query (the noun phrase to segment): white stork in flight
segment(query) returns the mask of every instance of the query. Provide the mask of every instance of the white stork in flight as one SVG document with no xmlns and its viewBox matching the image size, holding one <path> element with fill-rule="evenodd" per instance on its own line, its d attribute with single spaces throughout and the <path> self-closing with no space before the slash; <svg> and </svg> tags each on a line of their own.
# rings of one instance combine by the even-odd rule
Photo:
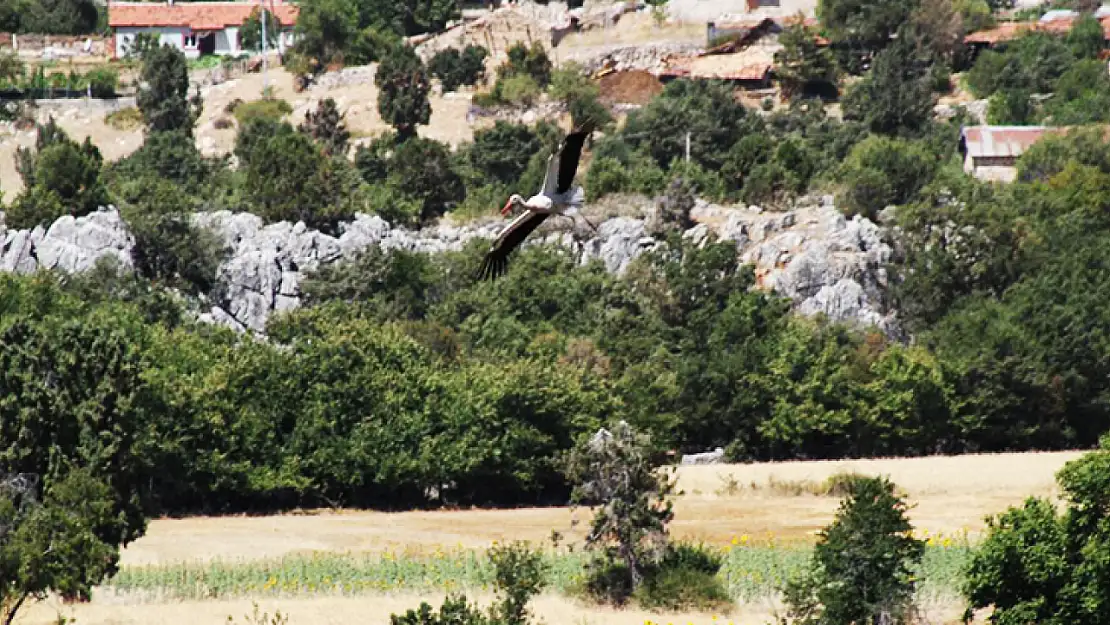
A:
<svg viewBox="0 0 1110 625">
<path fill-rule="evenodd" d="M 546 176 L 540 193 L 526 200 L 520 194 L 513 194 L 500 212 L 507 217 L 516 208 L 522 207 L 526 209 L 500 232 L 493 242 L 484 259 L 478 274 L 479 279 L 493 279 L 505 273 L 508 255 L 551 214 L 568 217 L 579 216 L 596 232 L 596 227 L 584 216 L 579 214 L 579 209 L 584 202 L 584 190 L 579 186 L 572 186 L 584 143 L 591 131 L 590 127 L 576 128 L 565 138 L 559 150 L 549 156 Z"/>
</svg>

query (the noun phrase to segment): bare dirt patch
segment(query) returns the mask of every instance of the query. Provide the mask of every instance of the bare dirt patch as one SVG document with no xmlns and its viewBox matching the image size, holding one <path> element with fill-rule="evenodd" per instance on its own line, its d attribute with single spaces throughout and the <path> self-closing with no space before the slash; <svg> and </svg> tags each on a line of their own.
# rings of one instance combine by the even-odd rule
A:
<svg viewBox="0 0 1110 625">
<path fill-rule="evenodd" d="M 617 72 L 601 77 L 598 83 L 602 101 L 611 104 L 628 104 L 645 105 L 654 97 L 663 91 L 663 86 L 660 80 L 647 71 L 635 70 L 633 71 Z"/>
</svg>

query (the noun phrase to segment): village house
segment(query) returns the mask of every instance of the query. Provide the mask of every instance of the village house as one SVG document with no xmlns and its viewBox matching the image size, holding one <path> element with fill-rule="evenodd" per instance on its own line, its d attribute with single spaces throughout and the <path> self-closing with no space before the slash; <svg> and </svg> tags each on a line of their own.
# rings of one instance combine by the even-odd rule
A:
<svg viewBox="0 0 1110 625">
<path fill-rule="evenodd" d="M 108 25 L 113 33 L 112 51 L 114 59 L 126 56 L 136 36 L 141 33 L 153 33 L 158 35 L 161 44 L 169 44 L 179 49 L 189 58 L 197 58 L 203 55 L 235 56 L 243 53 L 239 31 L 241 26 L 254 10 L 260 9 L 259 2 L 177 2 L 170 0 L 165 3 L 139 2 L 108 2 Z M 282 26 L 276 47 L 281 53 L 294 42 L 293 30 L 299 10 L 296 5 L 279 0 L 269 0 L 267 7 Z"/>
<path fill-rule="evenodd" d="M 1013 182 L 1016 178 L 1016 161 L 1031 146 L 1047 134 L 1057 134 L 1066 132 L 1068 127 L 1026 126 L 997 126 L 982 125 L 962 127 L 959 150 L 964 162 L 964 171 L 984 181 Z"/>
</svg>

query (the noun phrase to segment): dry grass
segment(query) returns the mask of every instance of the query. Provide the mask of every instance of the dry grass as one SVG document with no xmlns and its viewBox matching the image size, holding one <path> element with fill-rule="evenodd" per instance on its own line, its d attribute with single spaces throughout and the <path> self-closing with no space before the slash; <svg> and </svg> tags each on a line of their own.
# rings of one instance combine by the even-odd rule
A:
<svg viewBox="0 0 1110 625">
<path fill-rule="evenodd" d="M 1018 504 L 1030 495 L 1054 496 L 1054 473 L 1081 452 L 1064 452 L 822 462 L 799 462 L 683 467 L 678 471 L 678 486 L 685 493 L 676 500 L 673 535 L 723 545 L 742 534 L 758 537 L 773 535 L 778 542 L 810 541 L 815 531 L 832 520 L 839 498 L 764 488 L 747 488 L 731 494 L 721 490 L 731 478 L 739 484 L 801 483 L 820 484 L 836 473 L 887 474 L 907 495 L 914 507 L 909 513 L 917 528 L 950 534 L 966 531 L 973 536 L 983 528 L 985 516 Z M 494 540 L 522 539 L 545 542 L 554 528 L 575 542 L 581 539 L 589 511 L 577 510 L 578 527 L 571 528 L 572 512 L 565 508 L 533 508 L 510 510 L 472 510 L 389 513 L 358 511 L 324 511 L 261 517 L 164 519 L 151 521 L 147 535 L 123 551 L 123 565 L 155 564 L 193 560 L 277 557 L 293 553 L 430 549 L 446 545 L 481 549 Z"/>
<path fill-rule="evenodd" d="M 15 621 L 19 625 L 47 625 L 55 623 L 59 613 L 83 625 L 193 625 L 227 623 L 230 616 L 237 623 L 249 623 L 253 608 L 251 599 L 139 604 L 102 601 L 70 606 L 52 599 L 36 605 Z M 422 600 L 438 608 L 444 597 L 443 593 L 407 594 L 355 597 L 323 597 L 298 599 L 268 598 L 257 600 L 260 611 L 272 615 L 279 611 L 288 617 L 288 625 L 346 625 L 350 623 L 389 623 L 389 615 L 416 608 Z M 766 622 L 773 618 L 774 604 L 769 602 L 746 605 L 726 618 L 713 619 L 713 615 L 694 613 L 651 613 L 637 609 L 618 610 L 589 606 L 565 597 L 546 594 L 534 600 L 530 607 L 544 622 L 553 625 L 643 625 L 649 619 L 657 623 L 713 625 Z M 493 599 L 491 595 L 473 598 L 485 606 Z"/>
</svg>

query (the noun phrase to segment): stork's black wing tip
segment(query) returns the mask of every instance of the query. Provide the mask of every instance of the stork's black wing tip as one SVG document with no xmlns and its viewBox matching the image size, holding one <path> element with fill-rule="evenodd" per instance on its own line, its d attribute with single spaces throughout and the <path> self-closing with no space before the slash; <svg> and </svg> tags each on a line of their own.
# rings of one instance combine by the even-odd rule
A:
<svg viewBox="0 0 1110 625">
<path fill-rule="evenodd" d="M 485 258 L 476 275 L 476 279 L 480 281 L 488 280 L 492 281 L 503 275 L 506 269 L 506 259 L 498 256 L 491 252 Z"/>
</svg>

